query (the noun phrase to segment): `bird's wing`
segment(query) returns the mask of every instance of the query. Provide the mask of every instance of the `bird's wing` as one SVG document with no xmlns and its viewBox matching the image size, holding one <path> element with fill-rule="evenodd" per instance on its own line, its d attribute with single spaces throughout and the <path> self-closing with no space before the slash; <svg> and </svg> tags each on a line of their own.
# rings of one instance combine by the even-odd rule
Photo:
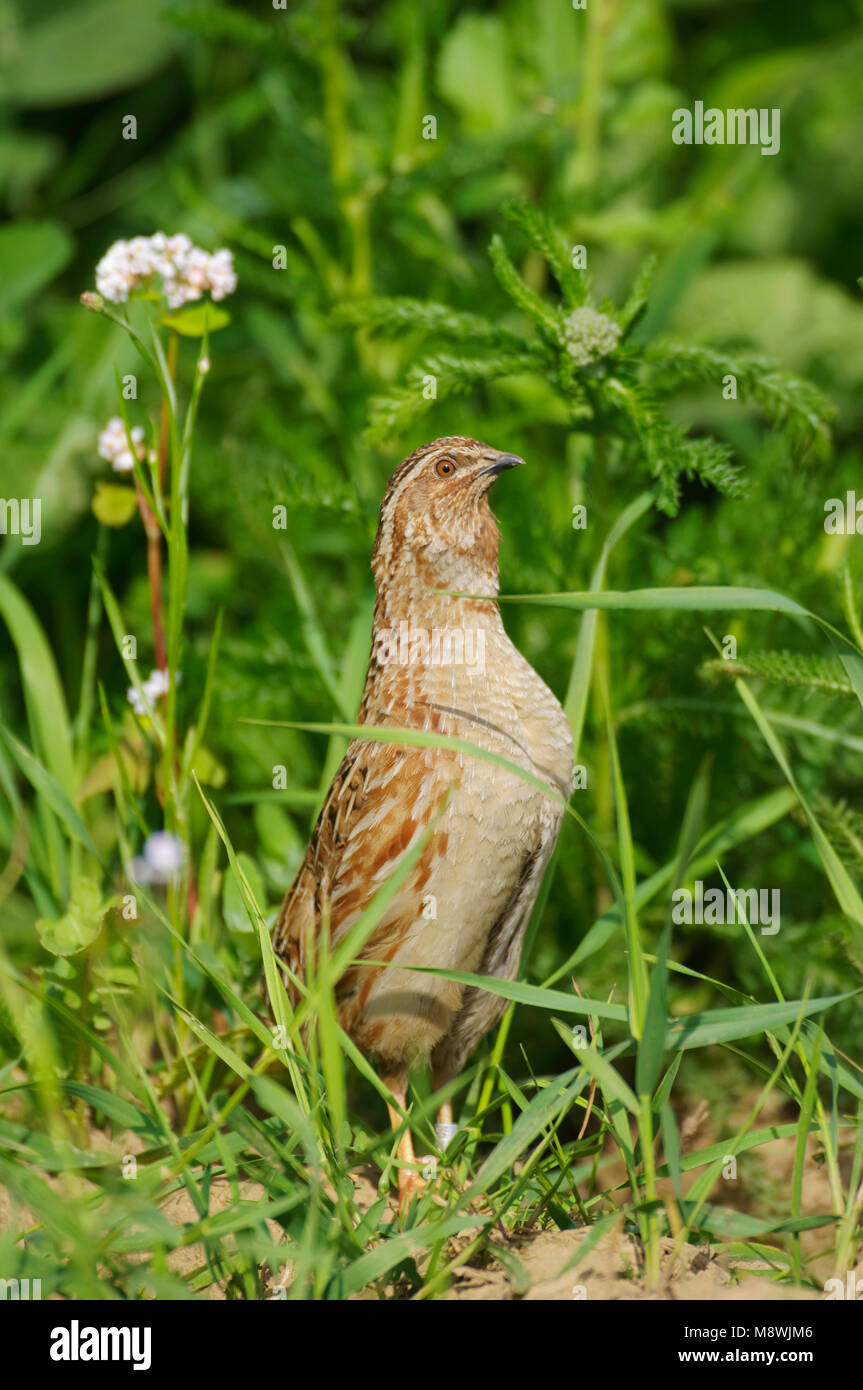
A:
<svg viewBox="0 0 863 1390">
<path fill-rule="evenodd" d="M 519 878 L 509 900 L 489 934 L 483 958 L 475 973 L 509 981 L 514 979 L 518 973 L 524 937 L 544 874 L 554 850 L 562 814 L 550 801 L 546 809 L 547 829 L 539 845 L 524 861 Z M 448 1033 L 437 1043 L 431 1058 L 435 1088 L 441 1086 L 461 1071 L 465 1062 L 483 1037 L 501 1017 L 507 1006 L 506 998 L 471 985 L 464 990 L 460 1009 Z"/>
<path fill-rule="evenodd" d="M 350 746 L 334 777 L 302 865 L 282 907 L 273 935 L 273 948 L 295 976 L 304 981 L 309 952 L 314 949 L 324 912 L 328 911 L 331 946 L 336 947 L 408 850 L 416 843 L 443 802 L 448 783 L 459 776 L 459 758 L 441 754 L 441 750 L 355 740 Z M 434 834 L 410 874 L 395 895 L 362 951 L 363 957 L 380 960 L 418 916 L 422 906 L 422 888 L 440 851 Z M 337 989 L 337 995 L 350 992 L 350 970 Z M 297 991 L 286 981 L 294 1003 Z"/>
</svg>

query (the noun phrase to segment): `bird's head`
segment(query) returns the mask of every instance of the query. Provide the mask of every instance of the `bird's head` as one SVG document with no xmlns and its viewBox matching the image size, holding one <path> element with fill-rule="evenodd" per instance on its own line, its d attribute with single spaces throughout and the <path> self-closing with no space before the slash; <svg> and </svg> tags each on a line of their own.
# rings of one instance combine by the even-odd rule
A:
<svg viewBox="0 0 863 1390">
<path fill-rule="evenodd" d="M 492 596 L 497 593 L 499 532 L 487 497 L 498 475 L 524 462 L 518 455 L 502 452 L 474 439 L 448 437 L 427 444 L 405 459 L 392 475 L 381 505 L 379 526 L 371 564 L 378 589 L 394 583 L 417 589 L 448 589 Z"/>
</svg>

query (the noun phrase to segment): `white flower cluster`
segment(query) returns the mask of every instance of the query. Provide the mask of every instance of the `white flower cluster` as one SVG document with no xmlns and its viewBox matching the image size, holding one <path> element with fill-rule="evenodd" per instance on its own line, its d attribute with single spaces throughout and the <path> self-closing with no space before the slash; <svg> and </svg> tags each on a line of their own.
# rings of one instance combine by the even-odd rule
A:
<svg viewBox="0 0 863 1390">
<path fill-rule="evenodd" d="M 610 318 L 588 306 L 582 306 L 570 313 L 564 321 L 562 337 L 563 345 L 578 366 L 587 365 L 613 352 L 619 343 L 621 332 L 620 326 Z"/>
<path fill-rule="evenodd" d="M 127 697 L 135 713 L 142 717 L 146 717 L 154 711 L 158 700 L 169 691 L 169 676 L 167 670 L 155 669 L 147 680 L 142 683 L 143 699 L 135 686 L 128 687 Z M 182 676 L 179 670 L 176 674 L 176 681 L 179 685 Z"/>
<path fill-rule="evenodd" d="M 184 232 L 169 237 L 158 232 L 152 236 L 116 241 L 96 265 L 96 283 L 99 294 L 112 302 L 123 303 L 137 287 L 148 285 L 153 275 L 160 275 L 162 282 L 162 290 L 171 308 L 178 308 L 188 302 L 199 299 L 209 289 L 213 300 L 221 300 L 236 289 L 237 281 L 231 252 L 225 249 L 210 254 L 193 244 Z"/>
<path fill-rule="evenodd" d="M 100 457 L 110 462 L 115 472 L 130 472 L 134 466 L 133 455 L 129 448 L 129 443 L 124 422 L 120 417 L 112 417 L 106 426 L 100 433 L 98 439 L 98 453 Z M 144 459 L 145 449 L 143 444 L 144 430 L 140 427 L 135 427 L 131 429 L 131 437 L 138 459 Z"/>
<path fill-rule="evenodd" d="M 134 858 L 130 866 L 132 879 L 139 883 L 165 884 L 179 875 L 185 856 L 184 846 L 177 836 L 165 831 L 157 831 L 148 837 L 143 848 L 143 854 Z"/>
</svg>

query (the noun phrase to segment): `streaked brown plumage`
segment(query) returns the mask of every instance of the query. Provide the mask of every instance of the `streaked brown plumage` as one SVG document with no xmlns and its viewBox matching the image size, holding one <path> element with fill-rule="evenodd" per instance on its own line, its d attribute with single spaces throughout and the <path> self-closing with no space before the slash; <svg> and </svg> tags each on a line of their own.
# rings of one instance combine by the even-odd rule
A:
<svg viewBox="0 0 863 1390">
<path fill-rule="evenodd" d="M 420 964 L 514 979 L 529 916 L 560 827 L 562 806 L 526 780 L 479 757 L 444 750 L 354 740 L 335 775 L 301 869 L 285 900 L 274 934 L 274 947 L 301 981 L 325 911 L 329 913 L 331 941 L 336 946 L 405 854 L 440 813 L 428 843 L 362 950 L 361 959 L 390 965 L 354 965 L 339 980 L 336 995 L 341 1025 L 372 1061 L 404 1110 L 408 1068 L 430 1057 L 435 1087 L 451 1080 L 506 1006 L 496 995 L 400 967 Z M 561 705 L 505 634 L 497 602 L 499 533 L 487 499 L 496 475 L 522 461 L 471 439 L 445 437 L 414 452 L 394 473 L 384 495 L 372 563 L 377 589 L 371 657 L 358 722 L 450 734 L 500 754 L 568 797 L 573 777 L 572 740 Z M 416 1180 L 408 1166 L 399 1171 L 403 1198 Z M 404 1165 L 414 1158 L 407 1131 L 399 1152 Z M 433 631 L 448 633 L 435 660 Z"/>
</svg>

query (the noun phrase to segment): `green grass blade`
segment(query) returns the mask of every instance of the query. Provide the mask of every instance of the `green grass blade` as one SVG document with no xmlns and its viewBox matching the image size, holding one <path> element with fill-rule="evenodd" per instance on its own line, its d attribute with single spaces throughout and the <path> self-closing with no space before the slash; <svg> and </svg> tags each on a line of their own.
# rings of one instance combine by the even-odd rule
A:
<svg viewBox="0 0 863 1390">
<path fill-rule="evenodd" d="M 0 572 L 0 615 L 6 624 L 18 655 L 22 684 L 34 733 L 36 750 L 57 785 L 68 799 L 74 798 L 76 788 L 73 745 L 67 705 L 52 652 L 43 630 L 30 605 L 9 578 Z"/>
<path fill-rule="evenodd" d="M 597 608 L 586 610 L 581 623 L 571 675 L 563 706 L 571 728 L 576 762 L 581 743 L 592 672 L 597 628 Z M 635 499 L 621 514 L 612 526 L 604 543 L 590 582 L 590 592 L 595 593 L 603 589 L 609 556 L 620 539 L 653 504 L 653 493 L 645 492 Z"/>
<path fill-rule="evenodd" d="M 61 822 L 69 835 L 83 846 L 98 863 L 102 862 L 85 824 L 67 796 L 63 788 L 42 764 L 4 725 L 0 724 L 0 732 L 20 769 L 38 795 L 42 797 Z"/>
<path fill-rule="evenodd" d="M 666 1047 L 672 1049 L 689 1049 L 719 1044 L 765 1032 L 824 1011 L 845 1000 L 854 997 L 854 992 L 781 1003 L 712 1010 L 694 1013 L 672 1023 L 666 1033 Z"/>
</svg>

